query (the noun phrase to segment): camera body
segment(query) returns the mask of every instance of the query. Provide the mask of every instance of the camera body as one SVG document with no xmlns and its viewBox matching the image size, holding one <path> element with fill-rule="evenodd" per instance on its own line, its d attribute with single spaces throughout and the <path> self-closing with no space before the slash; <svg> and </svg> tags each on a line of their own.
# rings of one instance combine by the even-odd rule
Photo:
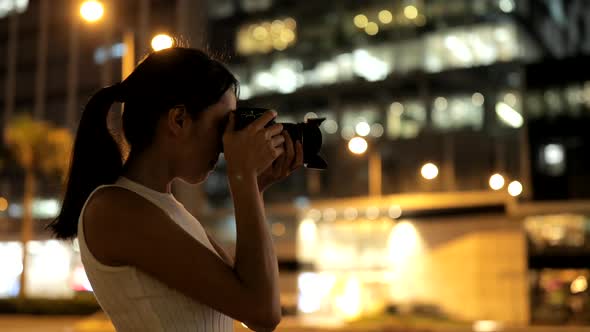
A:
<svg viewBox="0 0 590 332">
<path fill-rule="evenodd" d="M 326 118 L 318 118 L 314 119 L 308 119 L 307 121 L 298 123 L 280 123 L 289 135 L 293 142 L 301 141 L 303 147 L 304 157 L 304 165 L 306 168 L 319 169 L 327 169 L 327 163 L 319 154 L 322 144 L 322 136 L 319 126 Z M 245 107 L 240 107 L 236 109 L 236 121 L 235 130 L 240 130 L 244 128 L 263 114 L 270 110 L 265 108 Z M 276 123 L 274 119 L 265 125 L 266 128 Z"/>
</svg>

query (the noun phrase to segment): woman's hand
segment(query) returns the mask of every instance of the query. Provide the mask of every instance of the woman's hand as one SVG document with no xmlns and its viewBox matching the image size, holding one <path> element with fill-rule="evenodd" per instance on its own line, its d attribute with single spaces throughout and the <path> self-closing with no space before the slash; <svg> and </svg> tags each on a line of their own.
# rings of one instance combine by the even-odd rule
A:
<svg viewBox="0 0 590 332">
<path fill-rule="evenodd" d="M 223 135 L 224 154 L 227 164 L 228 175 L 245 176 L 258 176 L 266 169 L 279 157 L 284 153 L 284 149 L 282 145 L 285 139 L 281 133 L 284 127 L 280 124 L 275 124 L 265 129 L 265 127 L 272 119 L 276 117 L 277 113 L 273 111 L 268 111 L 241 130 L 235 131 L 235 113 L 230 111 L 229 120 Z"/>
<path fill-rule="evenodd" d="M 285 152 L 258 176 L 258 185 L 261 192 L 265 191 L 269 186 L 284 179 L 297 169 L 303 165 L 303 148 L 300 140 L 294 144 L 287 131 L 283 131 L 282 134 L 285 139 Z"/>
</svg>

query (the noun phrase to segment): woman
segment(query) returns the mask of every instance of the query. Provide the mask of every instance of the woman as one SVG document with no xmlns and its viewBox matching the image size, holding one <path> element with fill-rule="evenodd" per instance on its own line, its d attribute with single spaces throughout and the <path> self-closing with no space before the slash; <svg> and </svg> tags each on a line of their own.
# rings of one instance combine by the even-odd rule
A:
<svg viewBox="0 0 590 332">
<path fill-rule="evenodd" d="M 262 191 L 272 183 L 281 180 L 303 164 L 302 144 L 294 144 L 280 124 L 264 127 L 277 113 L 269 111 L 241 131 L 234 131 L 237 81 L 223 65 L 195 49 L 173 48 L 150 54 L 124 82 L 100 90 L 90 99 L 83 112 L 74 145 L 72 162 L 61 213 L 50 226 L 56 237 L 62 239 L 78 237 L 82 261 L 98 302 L 119 331 L 233 331 L 233 319 L 243 322 L 254 330 L 272 331 L 281 319 L 277 262 L 265 217 Z M 227 177 L 234 203 L 237 228 L 235 262 L 170 192 L 171 181 L 178 179 L 194 184 L 204 181 L 214 168 L 223 145 L 227 168 Z M 124 136 L 129 147 L 128 155 L 110 134 L 106 119 L 113 102 L 126 103 L 122 119 Z"/>
</svg>

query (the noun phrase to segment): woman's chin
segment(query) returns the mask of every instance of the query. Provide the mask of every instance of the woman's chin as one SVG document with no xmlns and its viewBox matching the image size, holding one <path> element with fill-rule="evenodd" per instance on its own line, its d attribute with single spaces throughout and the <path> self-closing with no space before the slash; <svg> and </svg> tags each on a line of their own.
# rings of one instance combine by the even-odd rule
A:
<svg viewBox="0 0 590 332">
<path fill-rule="evenodd" d="M 185 182 L 191 185 L 196 185 L 201 183 L 205 181 L 208 177 L 212 170 L 205 174 L 201 174 L 188 177 L 182 177 L 181 179 Z"/>
</svg>

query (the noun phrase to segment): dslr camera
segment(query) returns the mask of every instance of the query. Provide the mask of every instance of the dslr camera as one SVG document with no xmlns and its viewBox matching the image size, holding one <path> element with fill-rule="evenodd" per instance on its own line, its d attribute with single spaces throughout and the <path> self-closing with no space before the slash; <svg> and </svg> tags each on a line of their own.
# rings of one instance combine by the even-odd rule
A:
<svg viewBox="0 0 590 332">
<path fill-rule="evenodd" d="M 280 123 L 288 133 L 293 142 L 301 141 L 303 149 L 303 159 L 304 167 L 314 169 L 327 169 L 327 162 L 319 155 L 322 145 L 322 135 L 319 126 L 326 118 L 315 118 L 313 119 L 308 119 L 304 122 L 296 123 Z M 264 108 L 246 107 L 238 107 L 235 112 L 235 119 L 236 121 L 234 130 L 240 130 L 242 129 L 271 109 Z M 273 125 L 277 122 L 273 119 L 264 126 L 268 127 Z"/>
</svg>

